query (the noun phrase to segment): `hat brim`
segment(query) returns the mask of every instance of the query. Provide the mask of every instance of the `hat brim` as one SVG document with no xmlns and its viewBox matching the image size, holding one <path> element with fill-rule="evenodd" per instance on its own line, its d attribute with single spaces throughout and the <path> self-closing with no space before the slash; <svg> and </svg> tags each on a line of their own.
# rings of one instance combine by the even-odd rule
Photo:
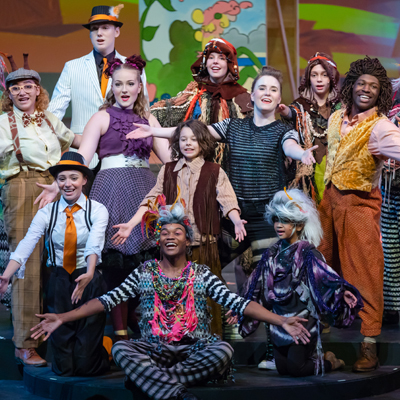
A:
<svg viewBox="0 0 400 400">
<path fill-rule="evenodd" d="M 108 20 L 104 19 L 106 20 L 98 20 L 90 22 L 91 23 L 83 24 L 82 26 L 87 29 L 90 30 L 90 26 L 94 24 L 105 23 L 109 23 L 114 25 L 118 27 L 122 27 L 123 23 L 118 21 L 112 21 Z"/>
<path fill-rule="evenodd" d="M 55 178 L 60 172 L 68 170 L 76 170 L 80 172 L 90 180 L 93 181 L 94 175 L 92 171 L 87 167 L 82 166 L 78 165 L 56 165 L 49 168 L 49 170 L 50 174 Z"/>
</svg>

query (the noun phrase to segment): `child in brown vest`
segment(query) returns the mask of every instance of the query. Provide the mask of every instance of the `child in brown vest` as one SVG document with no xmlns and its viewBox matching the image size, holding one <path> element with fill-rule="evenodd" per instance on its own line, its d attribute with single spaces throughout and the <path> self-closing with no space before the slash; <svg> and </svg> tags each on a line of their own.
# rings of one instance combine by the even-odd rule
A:
<svg viewBox="0 0 400 400">
<path fill-rule="evenodd" d="M 130 234 L 133 228 L 141 222 L 142 217 L 147 210 L 148 200 L 154 201 L 158 195 L 165 194 L 167 203 L 172 205 L 178 194 L 185 202 L 187 212 L 194 230 L 194 239 L 192 243 L 190 259 L 209 266 L 212 272 L 221 279 L 221 268 L 219 260 L 216 236 L 220 233 L 220 225 L 219 216 L 221 211 L 224 217 L 229 217 L 235 226 L 236 240 L 241 241 L 246 235 L 245 227 L 246 221 L 240 219 L 240 211 L 234 191 L 225 172 L 221 169 L 219 165 L 207 160 L 212 160 L 214 155 L 216 142 L 209 132 L 205 124 L 197 120 L 188 120 L 178 125 L 171 140 L 171 157 L 173 161 L 162 167 L 158 175 L 157 183 L 144 199 L 138 211 L 128 223 L 115 225 L 120 230 L 112 237 L 116 244 L 122 244 Z M 222 334 L 222 326 L 220 306 L 213 302 L 212 307 L 212 333 Z"/>
</svg>

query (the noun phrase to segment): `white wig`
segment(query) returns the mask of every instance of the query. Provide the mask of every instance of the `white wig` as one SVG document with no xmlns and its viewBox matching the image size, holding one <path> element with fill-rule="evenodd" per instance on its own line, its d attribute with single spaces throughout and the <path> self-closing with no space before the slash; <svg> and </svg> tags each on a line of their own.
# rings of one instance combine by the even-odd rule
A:
<svg viewBox="0 0 400 400">
<path fill-rule="evenodd" d="M 287 220 L 294 224 L 304 224 L 304 227 L 299 234 L 299 239 L 308 241 L 318 248 L 323 235 L 321 223 L 319 218 L 319 214 L 312 199 L 311 199 L 301 191 L 297 189 L 291 189 L 286 192 L 284 191 L 280 191 L 275 194 L 270 204 L 266 206 L 266 212 L 265 216 L 267 221 L 273 225 L 273 220 L 275 216 L 280 220 Z"/>
<path fill-rule="evenodd" d="M 177 202 L 173 205 L 166 205 L 159 208 L 159 213 L 160 217 L 158 221 L 161 226 L 169 224 L 179 224 L 185 227 L 186 234 L 186 238 L 192 242 L 194 234 L 192 227 L 190 224 L 188 216 L 185 214 L 185 210 L 183 206 L 180 202 Z"/>
</svg>

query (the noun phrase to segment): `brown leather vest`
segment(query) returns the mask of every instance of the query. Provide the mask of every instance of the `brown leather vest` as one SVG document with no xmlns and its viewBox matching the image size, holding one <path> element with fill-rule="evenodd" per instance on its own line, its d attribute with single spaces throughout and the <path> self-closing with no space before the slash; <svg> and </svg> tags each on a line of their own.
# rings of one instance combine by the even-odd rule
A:
<svg viewBox="0 0 400 400">
<path fill-rule="evenodd" d="M 198 183 L 194 194 L 193 207 L 193 211 L 196 225 L 201 233 L 207 235 L 216 235 L 220 233 L 219 206 L 217 199 L 216 187 L 217 185 L 220 167 L 218 164 L 206 161 L 201 169 Z M 174 171 L 177 161 L 166 163 L 164 177 L 163 192 L 166 197 L 167 204 L 171 204 L 175 201 L 177 194 L 177 181 L 178 171 Z"/>
</svg>

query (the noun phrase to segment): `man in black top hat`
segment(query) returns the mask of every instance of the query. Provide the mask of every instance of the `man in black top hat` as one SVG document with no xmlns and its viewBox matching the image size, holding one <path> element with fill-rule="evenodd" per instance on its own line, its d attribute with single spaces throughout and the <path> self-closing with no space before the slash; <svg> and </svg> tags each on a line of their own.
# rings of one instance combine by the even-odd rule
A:
<svg viewBox="0 0 400 400">
<path fill-rule="evenodd" d="M 118 19 L 120 11 L 124 5 L 114 7 L 104 6 L 96 6 L 92 9 L 92 13 L 88 23 L 82 26 L 90 31 L 90 37 L 93 47 L 93 51 L 83 57 L 72 60 L 66 63 L 55 88 L 48 109 L 60 119 L 64 117 L 68 105 L 72 102 L 72 112 L 71 129 L 74 133 L 82 134 L 85 126 L 94 113 L 98 111 L 111 88 L 111 81 L 103 73 L 107 63 L 116 57 L 124 61 L 125 57 L 118 53 L 115 49 L 115 40 L 120 34 L 120 29 L 123 24 Z M 145 72 L 141 76 L 143 86 L 147 97 Z M 96 154 L 89 167 L 94 168 L 98 161 Z"/>
</svg>

